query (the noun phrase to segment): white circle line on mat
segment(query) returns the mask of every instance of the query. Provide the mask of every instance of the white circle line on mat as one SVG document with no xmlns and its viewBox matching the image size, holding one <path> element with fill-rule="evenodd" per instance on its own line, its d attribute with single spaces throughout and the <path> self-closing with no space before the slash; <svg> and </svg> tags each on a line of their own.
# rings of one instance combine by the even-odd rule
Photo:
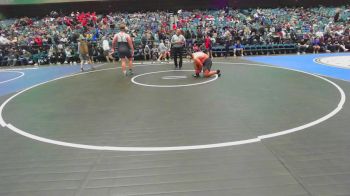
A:
<svg viewBox="0 0 350 196">
<path fill-rule="evenodd" d="M 342 88 L 335 83 L 321 76 L 300 71 L 291 69 L 271 66 L 267 65 L 259 64 L 241 63 L 237 63 L 217 62 L 215 63 L 227 64 L 231 64 L 250 65 L 275 68 L 288 70 L 303 73 L 312 76 L 316 77 L 329 83 L 336 87 L 340 95 L 340 99 L 338 104 L 336 108 L 329 113 L 322 117 L 316 120 L 297 127 L 269 134 L 257 136 L 257 137 L 249 139 L 236 141 L 209 144 L 197 145 L 180 146 L 158 147 L 129 147 L 107 146 L 101 146 L 82 144 L 59 141 L 46 138 L 35 135 L 22 130 L 9 123 L 6 123 L 3 118 L 3 110 L 6 105 L 14 98 L 19 95 L 31 89 L 44 84 L 50 82 L 69 77 L 78 76 L 76 75 L 87 74 L 85 73 L 81 73 L 63 77 L 52 80 L 30 87 L 19 92 L 7 99 L 0 107 L 0 125 L 9 129 L 21 135 L 37 141 L 68 147 L 93 150 L 116 151 L 130 151 L 134 152 L 157 151 L 169 151 L 192 150 L 205 149 L 234 146 L 246 144 L 255 143 L 259 142 L 265 139 L 272 138 L 288 134 L 297 132 L 316 125 L 325 121 L 337 114 L 340 110 L 341 111 L 346 101 L 346 96 Z M 117 68 L 108 68 L 110 69 L 97 70 L 92 72 L 114 69 Z M 91 71 L 86 73 L 92 73 Z"/>
<path fill-rule="evenodd" d="M 13 81 L 20 78 L 24 76 L 25 74 L 24 72 L 16 71 L 2 70 L 4 71 L 0 71 L 0 73 L 5 73 L 3 72 L 8 73 L 19 73 L 20 75 L 16 77 L 3 81 L 0 81 L 0 84 L 6 83 L 12 81 Z"/>
<path fill-rule="evenodd" d="M 160 73 L 177 72 L 195 72 L 192 70 L 167 70 L 165 71 L 160 71 L 150 72 L 134 76 L 131 80 L 133 83 L 142 86 L 150 87 L 167 88 L 182 87 L 186 87 L 200 85 L 215 81 L 217 78 L 218 80 L 218 75 L 216 75 L 208 80 L 202 81 L 204 82 L 199 82 L 187 84 L 175 85 L 165 85 L 147 84 L 139 82 L 136 81 L 136 78 L 141 77 L 147 75 L 155 74 Z"/>
<path fill-rule="evenodd" d="M 346 69 L 350 69 L 350 67 L 349 66 L 345 66 L 344 64 L 344 66 L 340 65 L 330 64 L 322 61 L 322 59 L 332 58 L 341 57 L 350 57 L 348 56 L 321 56 L 323 57 L 318 57 L 313 59 L 313 62 L 317 64 L 324 65 L 326 66 L 339 68 Z"/>
</svg>

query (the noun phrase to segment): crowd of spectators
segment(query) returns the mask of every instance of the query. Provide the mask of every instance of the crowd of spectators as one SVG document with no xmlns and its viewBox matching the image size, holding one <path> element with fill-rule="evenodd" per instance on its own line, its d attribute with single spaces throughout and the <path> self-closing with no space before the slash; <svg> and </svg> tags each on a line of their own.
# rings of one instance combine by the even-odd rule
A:
<svg viewBox="0 0 350 196">
<path fill-rule="evenodd" d="M 118 24 L 123 23 L 127 25 L 128 30 L 134 41 L 136 55 L 141 59 L 159 59 L 159 53 L 170 50 L 169 42 L 176 29 L 181 29 L 186 39 L 186 51 L 208 50 L 216 46 L 230 46 L 239 43 L 240 48 L 245 45 L 292 43 L 298 46 L 298 53 L 313 52 L 331 52 L 348 51 L 350 47 L 350 6 L 338 7 L 340 8 L 326 7 L 305 8 L 301 7 L 296 8 L 254 9 L 235 9 L 227 8 L 219 10 L 198 10 L 190 11 L 180 10 L 175 13 L 162 11 L 156 12 L 120 13 L 98 14 L 94 12 L 73 12 L 67 16 L 53 11 L 47 17 L 39 18 L 31 18 L 25 17 L 17 19 L 5 19 L 0 21 L 0 65 L 53 64 L 79 62 L 78 45 L 79 40 L 87 40 L 91 61 L 103 61 L 112 59 L 111 55 L 105 53 L 104 49 L 111 43 L 113 36 L 118 30 Z M 243 51 L 239 50 L 243 56 Z"/>
</svg>

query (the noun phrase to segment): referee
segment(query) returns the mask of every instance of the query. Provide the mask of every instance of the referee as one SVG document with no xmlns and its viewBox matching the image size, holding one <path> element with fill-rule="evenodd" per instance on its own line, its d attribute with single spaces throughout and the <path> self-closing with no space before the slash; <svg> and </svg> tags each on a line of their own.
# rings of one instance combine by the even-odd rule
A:
<svg viewBox="0 0 350 196">
<path fill-rule="evenodd" d="M 181 69 L 182 67 L 182 57 L 183 49 L 185 45 L 186 41 L 184 36 L 181 34 L 181 30 L 179 29 L 177 29 L 176 32 L 177 33 L 173 35 L 171 41 L 173 53 L 175 68 L 176 69 Z M 179 55 L 180 60 L 178 65 L 177 58 Z"/>
</svg>

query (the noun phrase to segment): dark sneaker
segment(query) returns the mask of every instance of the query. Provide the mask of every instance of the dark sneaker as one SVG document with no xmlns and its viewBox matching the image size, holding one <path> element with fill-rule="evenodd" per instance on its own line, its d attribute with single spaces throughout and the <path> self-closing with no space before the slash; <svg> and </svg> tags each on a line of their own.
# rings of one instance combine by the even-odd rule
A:
<svg viewBox="0 0 350 196">
<path fill-rule="evenodd" d="M 221 75 L 221 71 L 219 70 L 217 70 L 217 74 L 219 78 Z"/>
<path fill-rule="evenodd" d="M 193 74 L 192 76 L 195 78 L 199 78 L 201 76 L 198 74 Z"/>
<path fill-rule="evenodd" d="M 132 70 L 133 69 L 129 69 L 128 75 L 130 76 L 134 74 Z"/>
</svg>

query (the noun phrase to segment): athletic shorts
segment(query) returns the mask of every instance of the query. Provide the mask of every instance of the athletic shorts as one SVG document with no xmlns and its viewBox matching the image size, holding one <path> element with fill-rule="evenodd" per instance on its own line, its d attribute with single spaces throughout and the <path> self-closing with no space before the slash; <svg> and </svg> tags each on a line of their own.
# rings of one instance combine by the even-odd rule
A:
<svg viewBox="0 0 350 196">
<path fill-rule="evenodd" d="M 103 54 L 105 55 L 103 56 L 109 56 L 110 52 L 110 50 L 104 50 Z"/>
<path fill-rule="evenodd" d="M 130 50 L 126 51 L 125 50 L 121 51 L 118 51 L 119 58 L 131 58 L 132 57 L 131 52 Z"/>
<path fill-rule="evenodd" d="M 79 56 L 80 60 L 86 60 L 84 61 L 89 60 L 89 58 L 87 54 L 80 54 Z"/>
<path fill-rule="evenodd" d="M 210 71 L 212 64 L 212 62 L 210 58 L 206 59 L 203 63 L 203 69 L 202 67 L 203 71 L 207 70 Z"/>
</svg>

